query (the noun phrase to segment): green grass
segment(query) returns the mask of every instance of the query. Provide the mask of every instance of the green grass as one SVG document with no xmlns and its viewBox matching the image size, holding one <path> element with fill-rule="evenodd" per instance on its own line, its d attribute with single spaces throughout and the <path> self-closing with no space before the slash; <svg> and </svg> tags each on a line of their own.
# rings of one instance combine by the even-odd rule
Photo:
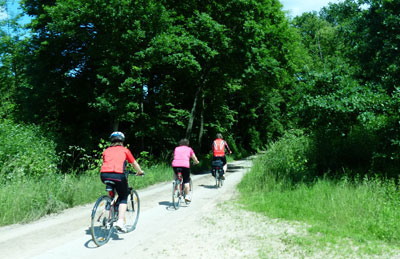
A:
<svg viewBox="0 0 400 259">
<path fill-rule="evenodd" d="M 58 212 L 64 209 L 93 202 L 101 195 L 106 193 L 104 185 L 100 180 L 99 173 L 92 173 L 88 172 L 77 176 L 70 174 L 62 175 L 56 174 L 46 175 L 40 178 L 30 177 L 26 177 L 18 181 L 9 182 L 0 186 L 0 226 L 18 223 L 30 222 L 48 214 Z M 166 165 L 157 165 L 149 168 L 144 168 L 146 173 L 145 177 L 129 177 L 129 181 L 136 189 L 140 189 L 150 185 L 172 179 L 172 170 L 170 166 Z"/>
<path fill-rule="evenodd" d="M 358 247 L 357 252 L 363 254 L 382 255 L 387 247 L 394 248 L 400 246 L 400 194 L 394 181 L 382 180 L 376 178 L 350 181 L 346 178 L 337 181 L 326 179 L 319 180 L 312 184 L 299 183 L 295 185 L 266 176 L 265 179 L 269 179 L 269 183 L 255 188 L 252 182 L 263 173 L 268 175 L 267 171 L 262 172 L 263 168 L 257 161 L 252 170 L 245 178 L 239 186 L 241 193 L 241 201 L 247 209 L 265 214 L 269 217 L 301 222 L 309 226 L 308 229 L 309 237 L 293 237 L 285 241 L 300 246 L 307 250 L 324 249 L 328 247 L 336 247 L 335 250 L 352 251 L 354 246 Z"/>
<path fill-rule="evenodd" d="M 336 183 L 328 180 L 321 180 L 311 186 L 300 184 L 294 188 L 282 191 L 280 190 L 274 190 L 266 192 L 257 192 L 250 195 L 242 195 L 243 202 L 247 204 L 250 209 L 257 211 L 263 212 L 272 217 L 294 220 L 305 221 L 313 226 L 309 229 L 312 232 L 338 235 L 344 237 L 350 237 L 358 241 L 379 240 L 400 244 L 400 220 L 399 197 L 398 193 L 392 190 L 390 184 L 371 182 L 366 182 L 359 185 L 348 184 L 341 182 Z"/>
</svg>

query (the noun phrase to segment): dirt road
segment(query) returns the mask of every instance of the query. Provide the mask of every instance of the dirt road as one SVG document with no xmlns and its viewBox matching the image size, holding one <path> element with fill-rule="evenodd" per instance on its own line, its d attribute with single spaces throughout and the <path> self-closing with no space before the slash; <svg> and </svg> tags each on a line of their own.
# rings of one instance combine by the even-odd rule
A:
<svg viewBox="0 0 400 259">
<path fill-rule="evenodd" d="M 196 175 L 192 176 L 194 185 L 193 202 L 188 206 L 184 205 L 178 210 L 171 208 L 171 182 L 159 184 L 138 191 L 141 201 L 141 211 L 138 225 L 135 231 L 125 234 L 114 233 L 108 244 L 98 248 L 91 239 L 89 228 L 92 205 L 82 206 L 67 210 L 62 213 L 50 216 L 29 224 L 21 225 L 16 225 L 0 228 L 0 258 L 118 258 L 122 256 L 129 256 L 126 258 L 170 258 L 174 257 L 203 258 L 217 257 L 222 258 L 232 258 L 232 256 L 251 255 L 246 251 L 241 251 L 241 246 L 230 242 L 223 234 L 227 232 L 218 228 L 219 224 L 224 220 L 226 209 L 221 209 L 221 204 L 232 199 L 237 195 L 236 186 L 251 166 L 251 159 L 229 163 L 227 178 L 222 188 L 216 190 L 214 178 L 210 174 Z M 229 230 L 230 226 L 227 220 L 227 227 Z M 231 248 L 224 245 L 228 244 Z"/>
</svg>

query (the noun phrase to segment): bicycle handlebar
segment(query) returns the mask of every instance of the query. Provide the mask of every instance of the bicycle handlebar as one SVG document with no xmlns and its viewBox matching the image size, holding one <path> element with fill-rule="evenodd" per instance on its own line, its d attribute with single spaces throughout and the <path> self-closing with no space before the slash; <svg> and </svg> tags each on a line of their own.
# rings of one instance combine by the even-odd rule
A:
<svg viewBox="0 0 400 259">
<path fill-rule="evenodd" d="M 143 172 L 143 174 L 138 175 L 137 172 L 135 172 L 130 170 L 129 169 L 127 173 L 131 175 L 140 176 L 144 176 L 145 174 L 145 172 Z"/>
</svg>

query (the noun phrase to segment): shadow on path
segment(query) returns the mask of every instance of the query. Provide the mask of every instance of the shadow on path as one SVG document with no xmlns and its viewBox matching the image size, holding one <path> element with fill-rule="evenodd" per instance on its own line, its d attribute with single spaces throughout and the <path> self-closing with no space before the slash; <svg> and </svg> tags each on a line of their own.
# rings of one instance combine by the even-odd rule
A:
<svg viewBox="0 0 400 259">
<path fill-rule="evenodd" d="M 216 189 L 216 185 L 215 184 L 213 185 L 206 185 L 202 184 L 198 186 L 208 189 Z"/>
</svg>

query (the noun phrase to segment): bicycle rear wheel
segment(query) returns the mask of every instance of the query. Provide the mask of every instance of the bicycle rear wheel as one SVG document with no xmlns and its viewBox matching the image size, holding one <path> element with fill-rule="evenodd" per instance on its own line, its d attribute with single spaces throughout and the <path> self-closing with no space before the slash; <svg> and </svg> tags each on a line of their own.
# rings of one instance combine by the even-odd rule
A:
<svg viewBox="0 0 400 259">
<path fill-rule="evenodd" d="M 129 232 L 133 231 L 136 227 L 139 218 L 140 208 L 140 202 L 139 197 L 136 191 L 136 190 L 131 189 L 127 201 L 127 209 L 125 218 L 125 222 L 127 230 L 127 232 Z"/>
<path fill-rule="evenodd" d="M 172 195 L 172 201 L 173 205 L 176 210 L 179 209 L 181 200 L 180 198 L 181 190 L 181 185 L 178 179 L 173 182 Z"/>
<path fill-rule="evenodd" d="M 90 231 L 94 242 L 98 247 L 108 242 L 112 233 L 114 216 L 115 216 L 115 212 L 113 206 L 111 206 L 112 199 L 108 196 L 101 196 L 96 202 L 93 208 L 91 216 L 91 222 Z"/>
<path fill-rule="evenodd" d="M 216 188 L 219 188 L 220 186 L 220 180 L 221 182 L 220 177 L 220 173 L 221 172 L 217 171 L 215 177 L 216 184 Z"/>
</svg>

